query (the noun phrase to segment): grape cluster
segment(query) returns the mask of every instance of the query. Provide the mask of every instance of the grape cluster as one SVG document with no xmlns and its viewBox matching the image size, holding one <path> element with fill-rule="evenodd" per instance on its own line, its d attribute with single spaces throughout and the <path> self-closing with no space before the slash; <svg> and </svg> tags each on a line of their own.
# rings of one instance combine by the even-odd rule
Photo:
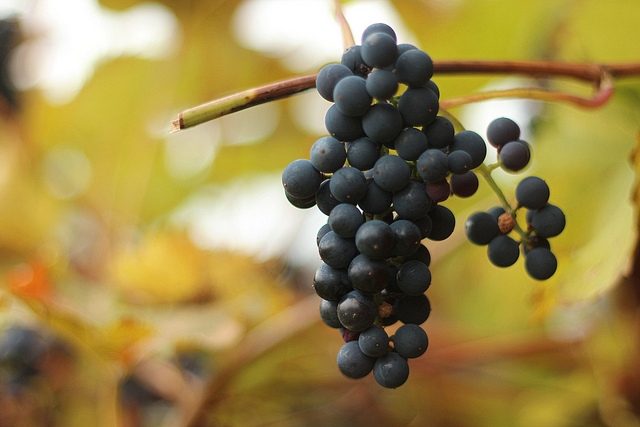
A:
<svg viewBox="0 0 640 427">
<path fill-rule="evenodd" d="M 364 31 L 361 42 L 345 51 L 340 63 L 329 64 L 319 71 L 316 82 L 317 93 L 332 103 L 325 116 L 326 135 L 313 142 L 309 158 L 292 161 L 281 174 L 286 198 L 297 208 L 316 207 L 329 218 L 317 233 L 317 246 L 322 263 L 314 275 L 313 286 L 320 299 L 320 316 L 326 325 L 340 330 L 345 343 L 336 356 L 338 368 L 347 378 L 362 378 L 372 372 L 377 383 L 386 388 L 400 387 L 410 374 L 408 360 L 424 354 L 430 340 L 421 326 L 430 315 L 431 305 L 425 293 L 431 285 L 430 254 L 424 240 L 443 241 L 451 235 L 455 226 L 455 214 L 441 203 L 451 196 L 470 197 L 477 191 L 479 183 L 475 170 L 483 165 L 487 152 L 484 137 L 470 130 L 455 131 L 452 121 L 439 113 L 439 88 L 432 80 L 433 63 L 429 55 L 410 44 L 398 44 L 394 30 L 386 24 L 373 24 Z M 491 136 L 489 142 L 500 141 L 502 167 L 514 171 L 524 168 L 530 157 L 529 145 L 510 134 L 508 129 Z M 483 225 L 477 226 L 467 222 L 468 230 L 484 233 Z M 537 198 L 528 194 L 539 190 L 523 188 L 524 199 Z M 498 220 L 491 219 L 496 232 L 487 242 L 497 239 Z M 401 322 L 391 336 L 385 327 Z M 533 215 L 540 214 L 545 207 L 536 205 Z M 539 259 L 535 264 L 546 263 L 538 254 Z"/>
<path fill-rule="evenodd" d="M 487 254 L 491 263 L 499 267 L 507 267 L 512 265 L 519 259 L 521 251 L 525 258 L 525 270 L 533 278 L 539 280 L 549 279 L 557 270 L 557 259 L 550 249 L 549 239 L 558 235 L 563 231 L 566 221 L 563 211 L 555 205 L 549 203 L 550 189 L 544 180 L 536 176 L 530 176 L 523 179 L 517 184 L 515 192 L 516 207 L 507 211 L 501 206 L 496 206 L 485 212 L 476 212 L 470 215 L 465 224 L 465 232 L 469 241 L 478 245 L 487 245 Z M 520 140 L 520 127 L 510 119 L 502 117 L 491 122 L 487 129 L 487 138 L 490 144 L 497 148 L 500 166 L 507 171 L 517 172 L 526 167 L 530 159 L 530 148 L 527 142 Z M 516 223 L 516 214 L 521 209 L 526 209 L 526 226 L 524 230 Z M 518 234 L 518 240 L 513 238 L 512 234 Z"/>
</svg>

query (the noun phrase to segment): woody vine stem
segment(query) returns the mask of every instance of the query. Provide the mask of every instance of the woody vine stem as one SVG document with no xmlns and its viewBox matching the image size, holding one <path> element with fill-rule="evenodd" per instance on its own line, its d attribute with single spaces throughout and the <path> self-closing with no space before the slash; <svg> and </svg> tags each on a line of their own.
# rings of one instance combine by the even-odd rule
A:
<svg viewBox="0 0 640 427">
<path fill-rule="evenodd" d="M 584 98 L 564 92 L 535 88 L 521 88 L 497 91 L 482 92 L 458 98 L 441 101 L 441 107 L 449 108 L 470 103 L 499 98 L 520 98 L 570 103 L 581 107 L 594 108 L 604 104 L 612 97 L 614 90 L 613 79 L 635 76 L 640 76 L 640 63 L 608 64 L 519 61 L 515 62 L 501 61 L 434 61 L 434 73 L 442 75 L 447 74 L 479 74 L 524 75 L 541 78 L 556 77 L 566 77 L 590 83 L 597 89 L 592 98 Z M 231 113 L 269 102 L 288 97 L 315 87 L 316 73 L 288 79 L 233 94 L 183 111 L 172 123 L 171 131 L 175 132 L 207 122 Z"/>
</svg>

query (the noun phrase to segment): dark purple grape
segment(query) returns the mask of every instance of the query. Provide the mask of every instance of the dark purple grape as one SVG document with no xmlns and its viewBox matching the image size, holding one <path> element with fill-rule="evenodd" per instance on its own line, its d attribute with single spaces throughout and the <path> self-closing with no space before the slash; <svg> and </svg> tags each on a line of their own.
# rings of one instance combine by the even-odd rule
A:
<svg viewBox="0 0 640 427">
<path fill-rule="evenodd" d="M 282 174 L 282 183 L 286 193 L 297 199 L 307 199 L 315 194 L 318 190 L 323 179 L 322 175 L 313 165 L 309 160 L 304 159 L 300 159 L 292 162 L 285 168 Z"/>
<path fill-rule="evenodd" d="M 335 206 L 329 214 L 328 223 L 333 231 L 342 237 L 349 238 L 354 237 L 358 229 L 364 222 L 364 217 L 361 211 L 354 205 L 347 203 L 342 203 Z"/>
<path fill-rule="evenodd" d="M 487 212 L 475 212 L 469 216 L 465 223 L 465 235 L 470 242 L 477 245 L 488 245 L 500 232 L 497 221 L 492 215 Z"/>
<path fill-rule="evenodd" d="M 444 240 L 451 235 L 455 227 L 455 215 L 447 208 L 437 204 L 428 214 L 433 223 L 432 230 L 428 238 L 432 240 L 439 241 Z"/>
<path fill-rule="evenodd" d="M 330 136 L 324 136 L 315 141 L 310 150 L 310 160 L 313 165 L 318 171 L 326 173 L 333 173 L 344 165 L 346 158 L 345 146 L 337 139 Z"/>
<path fill-rule="evenodd" d="M 337 366 L 341 373 L 347 377 L 353 379 L 358 379 L 366 377 L 372 370 L 376 359 L 366 355 L 361 351 L 357 341 L 356 340 L 347 342 L 342 346 L 337 355 Z"/>
<path fill-rule="evenodd" d="M 520 128 L 514 121 L 508 118 L 502 117 L 494 120 L 487 126 L 487 138 L 490 144 L 495 147 L 501 147 L 509 142 L 516 141 L 520 138 Z"/>
<path fill-rule="evenodd" d="M 499 234 L 491 240 L 488 245 L 488 258 L 493 264 L 499 267 L 507 267 L 513 265 L 518 260 L 520 252 L 518 243 L 512 238 L 503 234 Z"/>
<path fill-rule="evenodd" d="M 340 112 L 348 116 L 357 117 L 363 116 L 370 107 L 372 102 L 372 98 L 366 90 L 366 83 L 365 79 L 359 76 L 349 76 L 342 79 L 336 84 L 333 95 L 335 105 Z"/>
<path fill-rule="evenodd" d="M 447 157 L 448 159 L 449 170 L 454 174 L 463 174 L 472 169 L 473 161 L 472 157 L 468 152 L 461 150 L 457 150 L 449 153 Z"/>
<path fill-rule="evenodd" d="M 349 239 L 341 237 L 336 233 L 332 231 L 329 231 L 321 238 L 318 246 L 320 258 L 327 264 L 336 269 L 346 268 L 358 253 L 358 251 L 353 238 Z"/>
<path fill-rule="evenodd" d="M 393 145 L 399 157 L 405 160 L 412 161 L 417 160 L 422 153 L 427 150 L 428 146 L 427 136 L 418 129 L 411 127 L 407 127 L 401 131 L 399 135 L 394 139 Z"/>
<path fill-rule="evenodd" d="M 316 80 L 316 88 L 319 94 L 326 100 L 332 102 L 334 101 L 333 96 L 333 92 L 336 85 L 342 78 L 349 76 L 353 76 L 353 72 L 347 66 L 340 64 L 328 64 L 319 71 Z"/>
<path fill-rule="evenodd" d="M 371 106 L 362 119 L 362 128 L 366 136 L 379 143 L 387 143 L 394 140 L 403 128 L 403 121 L 399 111 L 396 107 L 388 103 L 380 102 Z"/>
<path fill-rule="evenodd" d="M 465 172 L 467 173 L 456 175 L 452 175 L 450 179 L 450 188 L 452 193 L 456 196 L 465 198 L 471 196 L 475 194 L 479 187 L 479 181 L 477 175 L 472 171 Z"/>
<path fill-rule="evenodd" d="M 374 378 L 378 384 L 386 388 L 396 388 L 404 384 L 408 378 L 409 374 L 409 368 L 407 360 L 396 352 L 390 352 L 375 359 L 373 370 Z"/>
<path fill-rule="evenodd" d="M 383 290 L 388 284 L 390 268 L 386 261 L 379 259 L 372 259 L 363 254 L 358 254 L 351 262 L 348 268 L 348 277 L 350 282 L 354 289 L 358 290 L 363 293 L 373 295 Z"/>
<path fill-rule="evenodd" d="M 436 182 L 428 182 L 425 187 L 428 197 L 435 203 L 439 203 L 443 202 L 448 199 L 451 194 L 451 188 L 449 184 L 445 178 L 440 181 Z M 457 175 L 453 175 L 452 178 L 455 176 Z"/>
<path fill-rule="evenodd" d="M 362 42 L 361 54 L 362 58 L 367 65 L 373 68 L 383 68 L 394 63 L 397 57 L 397 47 L 396 42 L 393 37 L 388 34 L 381 32 L 376 32 L 368 35 Z"/>
<path fill-rule="evenodd" d="M 404 160 L 397 156 L 391 155 L 386 155 L 379 159 L 374 166 L 374 173 L 373 178 L 377 185 L 381 188 L 388 191 L 393 192 L 400 190 L 408 184 L 411 176 L 411 168 Z"/>
<path fill-rule="evenodd" d="M 449 172 L 449 162 L 446 154 L 438 149 L 428 149 L 419 157 L 416 163 L 417 172 L 424 181 L 429 182 L 439 182 L 446 178 L 446 177 Z"/>
<path fill-rule="evenodd" d="M 477 133 L 469 130 L 464 130 L 454 135 L 453 141 L 449 146 L 449 151 L 453 152 L 457 150 L 468 152 L 472 159 L 471 169 L 475 169 L 483 163 L 486 156 L 487 150 L 484 139 Z"/>
<path fill-rule="evenodd" d="M 549 249 L 542 247 L 538 247 L 530 250 L 525 257 L 525 269 L 531 277 L 537 280 L 547 280 L 557 271 L 557 260 L 554 254 Z"/>
<path fill-rule="evenodd" d="M 450 120 L 442 116 L 437 116 L 430 124 L 422 128 L 422 132 L 427 136 L 428 144 L 430 149 L 443 149 L 449 146 L 453 142 L 454 134 L 455 134 L 454 127 Z"/>
<path fill-rule="evenodd" d="M 517 186 L 515 192 L 515 196 L 519 205 L 528 209 L 538 209 L 543 207 L 548 201 L 550 194 L 550 190 L 545 181 L 538 177 L 534 176 L 529 176 L 520 181 Z"/>
<path fill-rule="evenodd" d="M 424 293 L 416 296 L 404 296 L 396 301 L 394 305 L 395 314 L 402 323 L 407 324 L 414 324 L 419 325 L 425 322 L 429 317 L 431 310 L 430 301 Z"/>
<path fill-rule="evenodd" d="M 404 83 L 410 87 L 422 87 L 430 80 L 433 75 L 434 69 L 433 62 L 430 56 L 426 53 L 416 49 L 407 51 L 400 55 L 396 61 L 396 73 L 397 79 L 400 83 Z"/>
<path fill-rule="evenodd" d="M 332 328 L 341 328 L 342 326 L 338 318 L 337 313 L 337 309 L 338 301 L 331 301 L 322 299 L 320 303 L 319 309 L 321 320 L 328 326 Z"/>
<path fill-rule="evenodd" d="M 432 205 L 432 201 L 427 194 L 424 184 L 416 181 L 410 181 L 401 189 L 393 193 L 392 200 L 394 209 L 400 219 L 415 220 L 427 214 Z"/>
<path fill-rule="evenodd" d="M 361 225 L 356 234 L 355 239 L 355 243 L 358 250 L 363 254 L 372 259 L 385 259 L 393 247 L 395 238 L 389 224 L 381 220 L 369 220 Z"/>
<path fill-rule="evenodd" d="M 355 75 L 363 77 L 366 77 L 370 71 L 370 67 L 366 65 L 362 58 L 361 51 L 361 45 L 355 45 L 348 48 L 343 54 L 341 60 L 341 64 L 347 67 Z"/>
<path fill-rule="evenodd" d="M 313 287 L 318 296 L 326 300 L 335 301 L 339 300 L 347 293 L 353 289 L 349 281 L 346 269 L 337 269 L 332 267 L 325 263 L 322 263 L 315 272 L 313 280 Z"/>
<path fill-rule="evenodd" d="M 402 219 L 398 219 L 389 225 L 394 234 L 394 245 L 393 252 L 395 256 L 408 256 L 412 254 L 417 250 L 421 243 L 421 237 L 420 228 L 411 221 Z"/>
<path fill-rule="evenodd" d="M 366 179 L 361 171 L 352 167 L 343 167 L 335 172 L 330 181 L 330 189 L 331 193 L 335 199 L 342 203 L 346 203 L 357 204 L 359 200 L 363 197 L 367 189 Z"/>
<path fill-rule="evenodd" d="M 433 91 L 424 87 L 413 88 L 409 87 L 400 97 L 398 103 L 398 109 L 405 123 L 410 126 L 424 126 L 430 124 L 437 116 L 439 109 L 439 105 L 438 98 Z"/>
<path fill-rule="evenodd" d="M 392 201 L 392 193 L 382 189 L 378 186 L 372 178 L 368 178 L 367 181 L 367 190 L 365 194 L 358 203 L 358 205 L 365 213 L 372 214 L 381 214 L 385 212 L 390 208 Z"/>
<path fill-rule="evenodd" d="M 533 211 L 532 210 L 531 225 L 537 235 L 545 238 L 549 238 L 557 236 L 564 230 L 566 223 L 566 219 L 562 210 L 556 206 L 548 203 L 541 208 Z"/>
<path fill-rule="evenodd" d="M 329 215 L 331 211 L 334 207 L 340 203 L 340 202 L 335 199 L 331 193 L 330 188 L 330 179 L 325 179 L 321 184 L 315 196 L 315 200 L 319 210 L 326 215 Z"/>
<path fill-rule="evenodd" d="M 364 136 L 365 136 L 362 126 L 362 121 L 361 117 L 352 117 L 341 113 L 335 104 L 330 106 L 325 115 L 325 126 L 328 133 L 332 136 L 341 141 L 352 141 Z"/>
<path fill-rule="evenodd" d="M 361 42 L 364 43 L 364 40 L 370 35 L 374 33 L 384 33 L 388 35 L 396 42 L 397 38 L 395 31 L 388 24 L 382 23 L 375 23 L 368 26 L 363 32 L 361 38 Z"/>
<path fill-rule="evenodd" d="M 402 356 L 406 358 L 417 358 L 426 352 L 429 342 L 427 334 L 420 326 L 413 324 L 405 324 L 398 328 L 394 334 L 392 339 L 394 344 L 395 351 Z"/>
<path fill-rule="evenodd" d="M 346 143 L 347 152 L 346 156 L 350 166 L 354 167 L 362 171 L 370 170 L 374 166 L 376 161 L 380 158 L 380 145 L 368 137 L 363 137 L 351 142 Z"/>
<path fill-rule="evenodd" d="M 366 83 L 366 89 L 371 97 L 380 100 L 387 100 L 393 97 L 396 93 L 398 89 L 398 81 L 395 74 L 391 71 L 386 69 L 375 69 L 367 76 Z"/>
<path fill-rule="evenodd" d="M 337 309 L 338 317 L 343 326 L 347 329 L 358 332 L 366 329 L 373 325 L 378 312 L 376 303 L 374 301 L 372 296 L 363 294 L 359 291 L 355 290 L 344 295 L 338 304 Z"/>
<path fill-rule="evenodd" d="M 362 352 L 367 355 L 373 357 L 379 357 L 389 352 L 389 337 L 386 331 L 381 326 L 371 326 L 371 327 L 361 332 L 358 339 L 358 343 Z"/>
<path fill-rule="evenodd" d="M 526 142 L 519 140 L 506 143 L 499 151 L 499 158 L 502 163 L 503 170 L 504 169 L 511 172 L 518 172 L 525 168 L 529 162 L 531 154 L 529 145 Z"/>
<path fill-rule="evenodd" d="M 404 294 L 411 296 L 416 296 L 424 293 L 429 287 L 431 283 L 431 273 L 428 267 L 420 261 L 414 260 L 408 260 L 401 265 L 397 277 L 397 284 Z"/>
</svg>

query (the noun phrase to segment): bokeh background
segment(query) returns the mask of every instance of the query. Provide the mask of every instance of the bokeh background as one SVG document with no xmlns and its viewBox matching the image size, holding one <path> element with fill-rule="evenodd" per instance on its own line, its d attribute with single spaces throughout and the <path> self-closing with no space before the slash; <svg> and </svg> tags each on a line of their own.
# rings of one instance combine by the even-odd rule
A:
<svg viewBox="0 0 640 427">
<path fill-rule="evenodd" d="M 505 270 L 490 265 L 484 249 L 465 242 L 462 226 L 467 215 L 499 203 L 484 183 L 475 197 L 445 202 L 459 218 L 456 233 L 444 243 L 426 242 L 433 255 L 432 315 L 425 325 L 431 345 L 424 357 L 410 361 L 410 380 L 398 390 L 382 389 L 371 378 L 355 381 L 344 378 L 335 367 L 335 356 L 343 341 L 339 333 L 320 323 L 311 278 L 319 263 L 314 236 L 326 219 L 316 210 L 299 211 L 286 203 L 279 173 L 292 160 L 308 157 L 310 145 L 323 134 L 323 115 L 329 105 L 313 91 L 234 114 L 186 131 L 170 134 L 170 123 L 182 110 L 231 93 L 318 70 L 324 64 L 338 61 L 344 46 L 331 1 L 325 0 L 3 0 L 0 6 L 0 278 L 0 426 L 548 426 L 640 426 L 640 293 L 634 253 L 637 238 L 636 147 L 640 125 L 640 77 L 617 80 L 615 97 L 604 107 L 586 111 L 567 104 L 509 100 L 479 103 L 451 110 L 466 127 L 482 134 L 491 119 L 505 115 L 518 121 L 534 151 L 533 164 L 521 175 L 495 174 L 510 201 L 520 176 L 536 174 L 550 183 L 551 200 L 567 214 L 567 228 L 551 244 L 560 262 L 556 276 L 541 284 L 525 274 L 522 261 Z M 416 44 L 437 60 L 535 60 L 603 63 L 640 62 L 640 3 L 634 0 L 356 0 L 341 2 L 356 39 L 368 24 L 384 21 L 394 27 L 400 41 Z M 520 76 L 435 76 L 444 100 L 490 89 L 537 86 L 590 96 L 590 86 L 565 79 L 533 80 Z"/>
</svg>

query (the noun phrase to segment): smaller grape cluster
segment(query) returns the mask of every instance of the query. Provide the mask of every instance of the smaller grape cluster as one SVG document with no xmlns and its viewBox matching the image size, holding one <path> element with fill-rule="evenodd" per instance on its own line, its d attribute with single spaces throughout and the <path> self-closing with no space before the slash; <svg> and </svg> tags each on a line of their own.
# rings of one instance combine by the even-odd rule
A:
<svg viewBox="0 0 640 427">
<path fill-rule="evenodd" d="M 508 211 L 501 206 L 494 207 L 485 212 L 476 212 L 470 215 L 465 224 L 465 232 L 469 241 L 478 245 L 486 245 L 488 257 L 491 263 L 499 267 L 507 267 L 512 265 L 519 259 L 521 251 L 525 258 L 525 270 L 533 278 L 539 280 L 549 279 L 557 270 L 557 260 L 550 248 L 549 239 L 558 235 L 565 229 L 566 220 L 563 211 L 555 205 L 549 203 L 550 189 L 544 180 L 536 176 L 530 176 L 520 180 L 515 189 L 516 206 Z M 489 143 L 498 149 L 499 165 L 508 171 L 517 172 L 526 167 L 529 162 L 531 151 L 528 143 L 520 139 L 520 128 L 513 120 L 502 117 L 491 122 L 486 130 Z M 526 227 L 524 231 L 516 222 L 516 213 L 521 209 L 526 209 Z M 512 234 L 518 234 L 518 240 L 513 238 Z"/>
</svg>

